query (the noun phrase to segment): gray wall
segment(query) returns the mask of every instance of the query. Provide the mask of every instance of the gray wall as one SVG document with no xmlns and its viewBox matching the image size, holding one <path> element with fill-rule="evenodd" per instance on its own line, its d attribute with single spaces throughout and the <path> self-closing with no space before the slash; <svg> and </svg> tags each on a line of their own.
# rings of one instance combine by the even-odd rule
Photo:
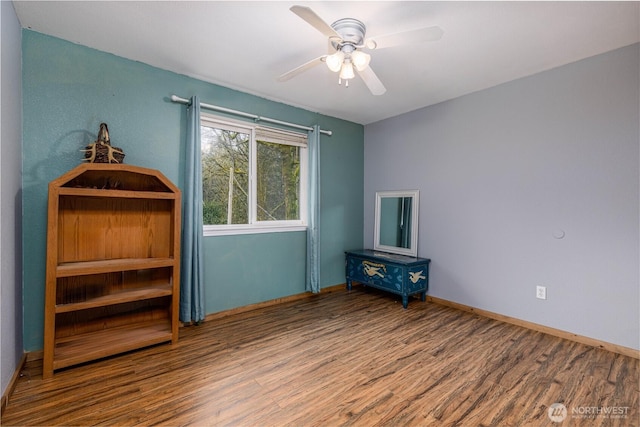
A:
<svg viewBox="0 0 640 427">
<path fill-rule="evenodd" d="M 1 191 L 0 220 L 0 249 L 1 271 L 0 281 L 1 329 L 1 373 L 0 384 L 3 395 L 23 353 L 22 328 L 21 253 L 21 115 L 21 29 L 11 2 L 0 1 L 1 35 L 2 44 L 1 53 L 1 90 L 2 94 L 1 107 L 0 162 Z"/>
<path fill-rule="evenodd" d="M 420 189 L 419 256 L 433 259 L 430 295 L 635 349 L 640 348 L 639 241 L 639 48 L 637 44 L 366 126 L 365 131 L 365 246 L 372 247 L 375 190 Z M 535 285 L 547 286 L 547 300 L 535 299 Z"/>
</svg>

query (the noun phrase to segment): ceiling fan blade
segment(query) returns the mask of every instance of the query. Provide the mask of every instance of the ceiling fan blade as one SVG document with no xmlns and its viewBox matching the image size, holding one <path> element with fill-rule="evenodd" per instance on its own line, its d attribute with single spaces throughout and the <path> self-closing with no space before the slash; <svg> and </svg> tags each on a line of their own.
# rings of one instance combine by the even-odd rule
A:
<svg viewBox="0 0 640 427">
<path fill-rule="evenodd" d="M 314 12 L 311 8 L 304 6 L 295 5 L 290 8 L 290 10 L 304 20 L 323 34 L 328 37 L 341 39 L 341 36 L 328 24 Z"/>
<path fill-rule="evenodd" d="M 328 55 L 323 55 L 319 57 L 305 63 L 279 76 L 277 79 L 278 82 L 283 82 L 288 80 L 303 72 L 308 70 L 321 63 L 325 62 L 326 56 Z"/>
<path fill-rule="evenodd" d="M 370 49 L 380 49 L 409 44 L 439 40 L 443 34 L 443 30 L 437 26 L 432 26 L 419 29 L 373 37 L 365 40 L 365 46 Z"/>
<path fill-rule="evenodd" d="M 385 93 L 386 89 L 380 80 L 371 68 L 372 67 L 366 67 L 363 71 L 356 70 L 370 91 L 374 95 L 381 95 Z"/>
</svg>

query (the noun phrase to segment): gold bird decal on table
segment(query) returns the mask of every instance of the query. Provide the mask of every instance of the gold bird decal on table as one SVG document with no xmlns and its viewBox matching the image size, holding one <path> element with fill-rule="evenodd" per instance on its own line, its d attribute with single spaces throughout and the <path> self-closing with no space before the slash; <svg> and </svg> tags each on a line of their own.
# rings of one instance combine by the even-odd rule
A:
<svg viewBox="0 0 640 427">
<path fill-rule="evenodd" d="M 418 272 L 409 272 L 409 278 L 411 282 L 415 284 L 416 283 L 421 279 L 426 279 L 426 276 L 423 275 L 424 270 L 422 270 Z"/>
<path fill-rule="evenodd" d="M 111 146 L 107 123 L 102 123 L 101 122 L 97 140 L 80 151 L 85 152 L 85 158 L 82 160 L 91 163 L 122 163 L 125 156 L 124 152 L 120 148 Z"/>
<path fill-rule="evenodd" d="M 380 272 L 381 267 L 375 267 L 371 265 L 367 264 L 363 264 L 363 269 L 365 273 L 369 276 L 373 276 L 376 275 L 381 277 L 385 277 L 383 276 L 385 275 Z"/>
</svg>

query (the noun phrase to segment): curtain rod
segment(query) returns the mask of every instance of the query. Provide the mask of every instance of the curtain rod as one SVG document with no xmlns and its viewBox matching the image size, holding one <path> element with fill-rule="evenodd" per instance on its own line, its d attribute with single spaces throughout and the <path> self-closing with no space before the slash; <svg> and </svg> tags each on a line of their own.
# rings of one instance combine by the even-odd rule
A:
<svg viewBox="0 0 640 427">
<path fill-rule="evenodd" d="M 309 131 L 314 129 L 311 127 L 305 126 L 287 122 L 260 116 L 235 110 L 219 106 L 204 103 L 200 103 L 201 108 L 218 111 L 253 119 L 259 121 L 269 122 L 270 123 L 284 125 L 290 127 Z M 170 98 L 172 102 L 185 104 L 189 104 L 190 100 L 173 95 Z M 320 129 L 320 133 L 330 136 L 332 135 L 332 131 Z"/>
</svg>

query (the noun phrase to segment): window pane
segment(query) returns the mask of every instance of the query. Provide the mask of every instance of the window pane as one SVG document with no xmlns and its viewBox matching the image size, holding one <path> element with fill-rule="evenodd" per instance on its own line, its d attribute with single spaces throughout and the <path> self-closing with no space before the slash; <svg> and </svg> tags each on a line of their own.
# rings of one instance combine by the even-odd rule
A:
<svg viewBox="0 0 640 427">
<path fill-rule="evenodd" d="M 257 220 L 262 221 L 289 220 L 300 220 L 299 205 L 300 167 L 300 147 L 257 141 Z"/>
<path fill-rule="evenodd" d="M 248 224 L 249 164 L 249 150 L 250 134 L 204 126 L 201 126 L 201 133 L 203 200 L 203 221 L 205 225 L 232 224 Z"/>
</svg>

